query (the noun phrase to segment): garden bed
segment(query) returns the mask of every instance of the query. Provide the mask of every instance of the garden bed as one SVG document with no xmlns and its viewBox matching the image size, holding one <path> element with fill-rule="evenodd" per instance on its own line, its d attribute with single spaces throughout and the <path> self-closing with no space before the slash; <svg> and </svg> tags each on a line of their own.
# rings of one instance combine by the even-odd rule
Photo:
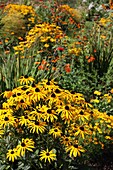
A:
<svg viewBox="0 0 113 170">
<path fill-rule="evenodd" d="M 33 169 L 58 170 L 72 170 L 76 169 L 81 170 L 113 170 L 113 81 L 112 77 L 113 73 L 113 1 L 94 1 L 88 0 L 73 1 L 69 2 L 64 0 L 26 1 L 25 0 L 17 1 L 0 1 L 0 146 L 0 170 L 29 170 Z"/>
</svg>

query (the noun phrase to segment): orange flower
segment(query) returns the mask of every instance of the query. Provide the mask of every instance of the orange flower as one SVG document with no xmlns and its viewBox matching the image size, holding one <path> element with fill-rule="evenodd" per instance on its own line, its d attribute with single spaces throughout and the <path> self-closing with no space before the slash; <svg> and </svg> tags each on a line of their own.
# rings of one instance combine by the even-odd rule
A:
<svg viewBox="0 0 113 170">
<path fill-rule="evenodd" d="M 45 69 L 47 64 L 46 60 L 42 60 L 41 65 L 37 68 L 40 70 L 44 70 Z"/>
<path fill-rule="evenodd" d="M 85 36 L 83 36 L 83 40 L 87 40 L 87 37 Z"/>
<path fill-rule="evenodd" d="M 44 70 L 45 69 L 45 65 L 42 65 L 42 64 L 37 68 L 40 70 Z"/>
<path fill-rule="evenodd" d="M 19 40 L 23 40 L 23 38 L 22 37 L 18 37 Z"/>
<path fill-rule="evenodd" d="M 56 67 L 52 67 L 52 70 L 55 71 L 56 71 Z"/>
<path fill-rule="evenodd" d="M 74 43 L 78 45 L 81 44 L 82 44 L 82 42 L 78 42 L 80 41 Z"/>
<path fill-rule="evenodd" d="M 47 64 L 46 60 L 42 60 L 42 64 L 44 65 Z"/>
<path fill-rule="evenodd" d="M 59 57 L 57 57 L 50 62 L 55 63 L 59 60 Z"/>
<path fill-rule="evenodd" d="M 55 39 L 56 38 L 57 39 L 61 38 L 61 35 L 56 35 Z"/>
<path fill-rule="evenodd" d="M 93 62 L 95 59 L 96 58 L 92 56 L 88 59 L 88 63 Z"/>
<path fill-rule="evenodd" d="M 110 91 L 113 95 L 113 89 L 112 89 Z"/>
<path fill-rule="evenodd" d="M 8 50 L 4 52 L 6 53 L 4 54 L 9 54 L 11 52 Z"/>
<path fill-rule="evenodd" d="M 40 64 L 40 62 L 35 62 L 36 65 Z"/>
<path fill-rule="evenodd" d="M 77 24 L 77 27 L 80 28 L 81 28 L 80 24 Z"/>
<path fill-rule="evenodd" d="M 113 0 L 109 0 L 110 8 L 111 9 L 113 9 Z"/>
<path fill-rule="evenodd" d="M 74 21 L 70 16 L 69 20 L 70 24 L 74 24 Z"/>
<path fill-rule="evenodd" d="M 90 57 L 88 56 L 84 57 L 87 59 Z"/>
<path fill-rule="evenodd" d="M 106 9 L 106 7 L 103 3 L 102 5 L 103 9 L 107 10 Z"/>
<path fill-rule="evenodd" d="M 70 64 L 66 64 L 65 66 L 65 70 L 67 73 L 71 72 Z"/>
<path fill-rule="evenodd" d="M 77 38 L 79 39 L 80 37 L 78 34 Z"/>
</svg>

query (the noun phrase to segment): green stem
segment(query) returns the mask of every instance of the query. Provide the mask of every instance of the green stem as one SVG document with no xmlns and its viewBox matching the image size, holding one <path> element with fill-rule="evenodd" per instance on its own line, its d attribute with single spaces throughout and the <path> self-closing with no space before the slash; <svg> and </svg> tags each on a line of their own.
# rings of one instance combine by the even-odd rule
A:
<svg viewBox="0 0 113 170">
<path fill-rule="evenodd" d="M 20 77 L 20 53 L 17 58 L 17 81 Z"/>
</svg>

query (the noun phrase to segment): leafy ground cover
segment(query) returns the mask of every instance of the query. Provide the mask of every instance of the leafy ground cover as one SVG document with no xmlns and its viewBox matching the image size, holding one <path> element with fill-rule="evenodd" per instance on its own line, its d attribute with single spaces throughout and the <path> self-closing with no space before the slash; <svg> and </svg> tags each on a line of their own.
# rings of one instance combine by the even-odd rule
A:
<svg viewBox="0 0 113 170">
<path fill-rule="evenodd" d="M 113 81 L 112 77 L 113 73 L 113 1 L 101 1 L 81 0 L 78 2 L 72 1 L 46 0 L 24 1 L 26 0 L 16 1 L 0 1 L 0 146 L 0 169 L 3 170 L 43 169 L 47 170 L 68 170 L 79 169 L 96 170 L 113 169 Z"/>
</svg>

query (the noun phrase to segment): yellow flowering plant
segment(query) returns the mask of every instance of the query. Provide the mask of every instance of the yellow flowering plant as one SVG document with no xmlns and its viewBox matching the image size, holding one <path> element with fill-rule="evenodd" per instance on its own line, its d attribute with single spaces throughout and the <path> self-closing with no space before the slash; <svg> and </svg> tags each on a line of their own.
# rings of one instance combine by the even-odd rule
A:
<svg viewBox="0 0 113 170">
<path fill-rule="evenodd" d="M 20 164 L 24 168 L 32 168 L 34 167 L 39 169 L 43 168 L 44 169 L 53 167 L 57 169 L 63 167 L 65 167 L 65 163 L 69 161 L 66 168 L 70 168 L 70 162 L 73 163 L 74 157 L 76 160 L 83 159 L 89 159 L 93 151 L 92 148 L 99 151 L 105 147 L 109 146 L 113 142 L 112 133 L 113 115 L 108 116 L 106 112 L 102 113 L 92 105 L 86 102 L 83 95 L 79 93 L 74 92 L 72 93 L 67 90 L 61 89 L 58 85 L 54 80 L 43 80 L 35 84 L 35 80 L 31 78 L 23 79 L 19 78 L 20 86 L 13 89 L 9 94 L 5 92 L 3 94 L 4 101 L 0 110 L 0 136 L 1 146 L 0 150 L 1 154 L 1 161 L 5 160 L 5 167 L 9 166 L 11 168 L 19 168 Z M 96 90 L 96 95 L 99 94 Z"/>
<path fill-rule="evenodd" d="M 112 112 L 112 105 L 113 97 L 112 88 L 111 90 L 107 90 L 106 93 L 102 93 L 102 92 L 96 90 L 95 92 L 94 90 L 94 96 L 90 101 L 91 104 L 95 107 L 99 109 L 99 110 L 104 112 L 105 110 L 108 115 L 113 115 Z"/>
<path fill-rule="evenodd" d="M 24 5 L 18 4 L 9 4 L 4 7 L 1 18 L 1 23 L 0 36 L 2 40 L 4 46 L 8 46 L 9 49 L 9 46 L 12 50 L 12 46 L 16 44 L 18 44 L 19 41 L 23 41 L 25 36 L 30 29 L 37 23 L 40 21 L 38 16 L 35 11 L 35 9 L 31 6 Z M 8 40 L 7 42 L 5 41 Z"/>
<path fill-rule="evenodd" d="M 24 52 L 27 48 L 27 50 L 32 48 L 33 47 L 37 48 L 36 50 L 40 51 L 38 52 L 43 51 L 41 52 L 45 51 L 45 52 L 49 50 L 47 49 L 50 49 L 55 45 L 57 41 L 61 41 L 60 40 L 64 35 L 60 27 L 53 23 L 52 24 L 46 23 L 41 23 L 43 24 L 38 24 L 29 31 L 25 38 L 26 40 L 27 41 L 20 42 L 18 46 L 13 47 L 15 51 L 19 52 L 17 51 Z"/>
</svg>

